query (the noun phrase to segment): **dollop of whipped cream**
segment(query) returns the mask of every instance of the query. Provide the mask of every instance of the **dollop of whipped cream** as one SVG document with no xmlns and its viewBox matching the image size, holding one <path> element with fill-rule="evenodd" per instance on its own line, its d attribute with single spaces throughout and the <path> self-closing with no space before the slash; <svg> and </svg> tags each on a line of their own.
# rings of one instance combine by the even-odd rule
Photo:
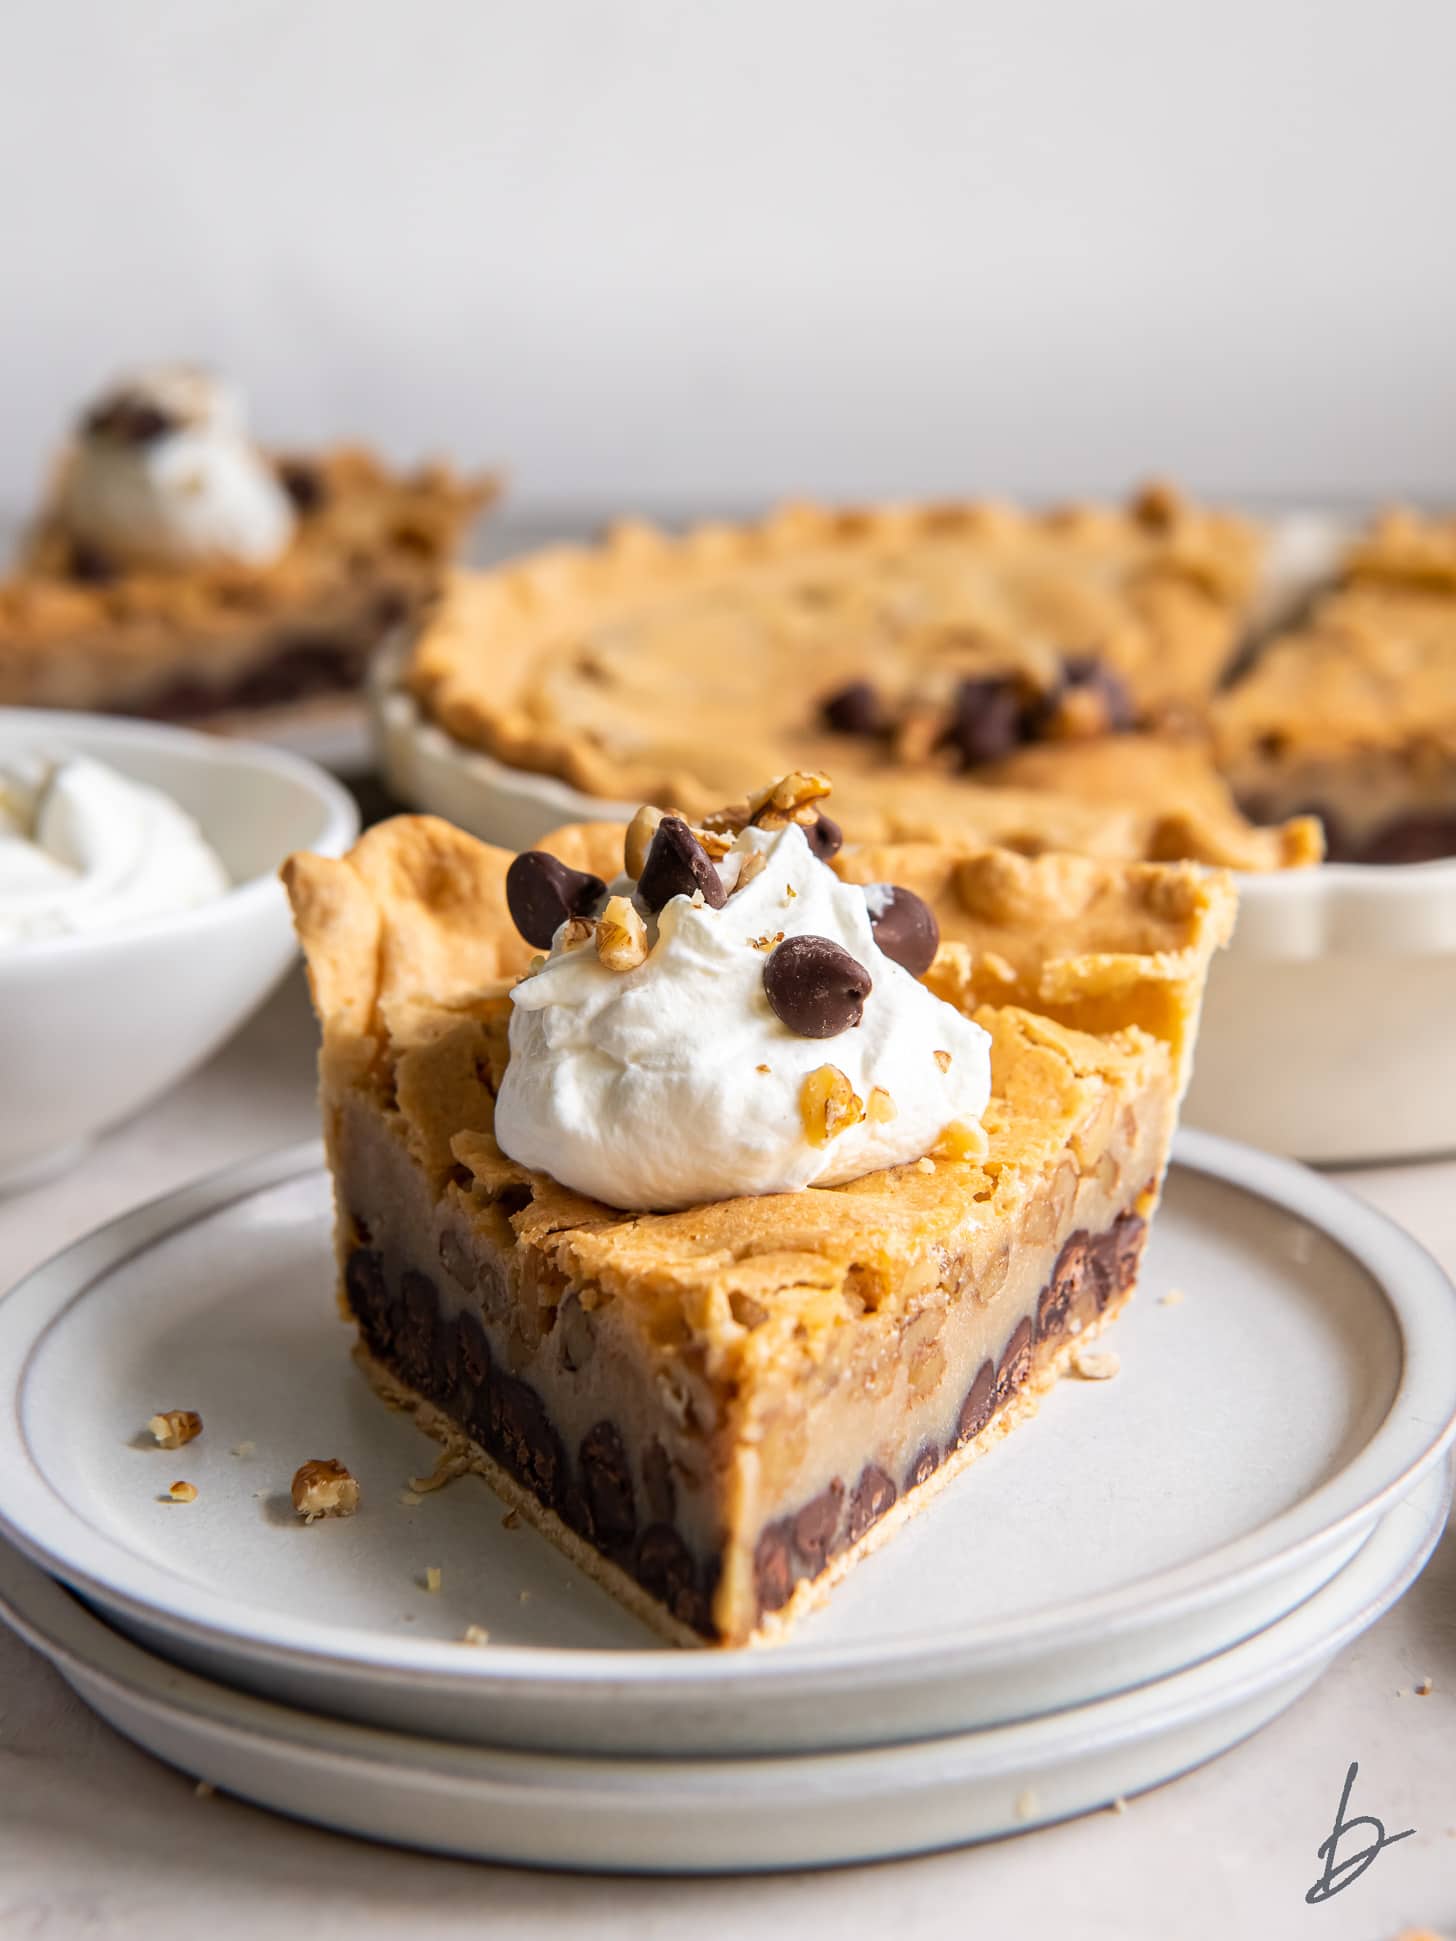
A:
<svg viewBox="0 0 1456 1941">
<path fill-rule="evenodd" d="M 117 385 L 86 412 L 60 493 L 59 514 L 73 539 L 127 565 L 177 570 L 220 561 L 266 567 L 288 547 L 296 525 L 292 503 L 269 462 L 249 439 L 241 398 L 218 378 L 187 367 L 167 367 L 139 374 Z"/>
<path fill-rule="evenodd" d="M 951 1126 L 974 1127 L 990 1093 L 989 1035 L 931 992 L 875 944 L 865 889 L 844 883 L 811 851 L 802 828 L 792 822 L 774 832 L 747 827 L 716 867 L 728 895 L 721 909 L 680 893 L 647 920 L 651 950 L 635 969 L 609 969 L 590 942 L 573 941 L 586 924 L 563 923 L 543 966 L 514 987 L 509 1059 L 497 1101 L 495 1131 L 501 1150 L 520 1163 L 617 1208 L 667 1210 L 721 1199 L 841 1183 L 927 1154 Z M 859 1022 L 830 1036 L 802 1036 L 780 1020 L 765 992 L 765 966 L 778 943 L 795 936 L 827 939 L 849 953 L 872 981 Z M 631 896 L 630 878 L 612 888 Z"/>
<path fill-rule="evenodd" d="M 184 911 L 223 895 L 229 887 L 227 872 L 190 817 L 166 793 L 133 781 L 88 758 L 32 756 L 0 763 L 0 947 L 121 927 L 149 918 Z"/>
</svg>

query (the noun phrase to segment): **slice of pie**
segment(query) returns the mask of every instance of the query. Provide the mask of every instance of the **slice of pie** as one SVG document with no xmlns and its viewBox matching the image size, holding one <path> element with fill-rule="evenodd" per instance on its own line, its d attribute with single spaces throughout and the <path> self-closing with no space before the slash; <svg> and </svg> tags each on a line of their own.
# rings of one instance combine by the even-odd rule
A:
<svg viewBox="0 0 1456 1941">
<path fill-rule="evenodd" d="M 738 1645 L 774 1636 L 1020 1420 L 1131 1294 L 1188 1069 L 1207 963 L 1233 922 L 1228 880 L 1190 865 L 1126 865 L 929 844 L 831 853 L 837 831 L 781 790 L 695 831 L 674 817 L 566 829 L 520 860 L 429 817 L 400 818 L 372 829 L 343 860 L 296 856 L 284 870 L 322 1027 L 322 1110 L 336 1193 L 340 1296 L 371 1382 L 668 1640 Z M 865 1159 L 956 1082 L 979 1092 L 979 1121 L 949 1120 L 916 1156 L 863 1172 Z M 777 1147 L 777 1175 L 744 1131 L 733 1177 L 821 1182 L 687 1202 L 719 1142 L 748 1126 Z M 539 1119 L 553 1164 L 619 1193 L 612 1205 L 508 1154 Z M 797 929 L 805 898 L 840 923 L 853 951 Z M 653 963 L 687 939 L 693 975 L 676 986 Z M 893 998 L 909 1021 L 898 1040 L 873 1010 Z M 674 1210 L 633 1210 L 628 1181 Z M 556 1048 L 566 1062 L 550 1073 L 526 1066 Z M 798 877 L 774 875 L 791 850 Z"/>
<path fill-rule="evenodd" d="M 361 448 L 342 447 L 314 454 L 265 454 L 247 438 L 239 405 L 227 388 L 196 370 L 171 368 L 124 381 L 88 409 L 10 576 L 0 580 L 0 704 L 86 709 L 184 720 L 242 715 L 356 691 L 378 643 L 421 615 L 496 484 L 489 479 L 465 479 L 440 463 L 401 473 Z"/>
<path fill-rule="evenodd" d="M 1310 813 L 1321 818 L 1332 860 L 1380 863 L 1419 862 L 1456 854 L 1456 522 L 1393 511 L 1350 549 L 1343 587 L 1316 602 L 1306 624 L 1275 641 L 1215 704 L 1213 716 L 1218 758 L 1243 808 L 1260 821 Z"/>
</svg>

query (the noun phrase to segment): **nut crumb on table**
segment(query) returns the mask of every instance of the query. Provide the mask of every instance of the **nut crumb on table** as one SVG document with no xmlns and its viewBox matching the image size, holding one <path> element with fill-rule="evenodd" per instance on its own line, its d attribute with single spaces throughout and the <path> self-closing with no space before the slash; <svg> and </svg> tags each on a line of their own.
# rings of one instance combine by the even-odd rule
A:
<svg viewBox="0 0 1456 1941">
<path fill-rule="evenodd" d="M 1430 1677 L 1426 1677 L 1414 1686 L 1415 1695 L 1423 1697 L 1431 1695 L 1434 1689 L 1434 1683 Z"/>
<path fill-rule="evenodd" d="M 474 1646 L 483 1646 L 489 1643 L 490 1634 L 488 1630 L 481 1626 L 474 1624 L 467 1626 L 460 1640 L 463 1644 Z"/>
<path fill-rule="evenodd" d="M 1088 1381 L 1102 1381 L 1114 1378 L 1120 1371 L 1120 1357 L 1115 1350 L 1099 1350 L 1082 1347 L 1074 1352 L 1071 1363 L 1072 1370 L 1080 1379 Z"/>
<path fill-rule="evenodd" d="M 185 1504 L 193 1502 L 198 1496 L 197 1488 L 190 1481 L 176 1480 L 171 1484 L 164 1500 Z"/>
<path fill-rule="evenodd" d="M 202 1433 L 203 1423 L 200 1414 L 193 1410 L 173 1409 L 156 1413 L 148 1420 L 147 1427 L 157 1446 L 167 1449 L 176 1449 L 194 1440 Z"/>
<path fill-rule="evenodd" d="M 442 1573 L 440 1567 L 433 1565 L 425 1567 L 422 1580 L 424 1589 L 429 1593 L 436 1593 L 441 1589 L 442 1581 Z"/>
<path fill-rule="evenodd" d="M 311 1459 L 300 1466 L 293 1476 L 290 1493 L 294 1511 L 308 1524 L 320 1518 L 350 1516 L 358 1510 L 360 1498 L 359 1484 L 344 1464 L 337 1459 Z"/>
</svg>

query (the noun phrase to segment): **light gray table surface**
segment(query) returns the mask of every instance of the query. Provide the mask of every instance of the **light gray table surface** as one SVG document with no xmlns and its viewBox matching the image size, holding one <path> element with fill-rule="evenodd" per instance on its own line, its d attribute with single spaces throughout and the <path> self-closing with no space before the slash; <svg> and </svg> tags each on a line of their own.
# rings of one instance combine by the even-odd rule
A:
<svg viewBox="0 0 1456 1941">
<path fill-rule="evenodd" d="M 1389 1941 L 1409 1926 L 1456 1938 L 1456 1525 L 1417 1586 L 1301 1700 L 1265 1731 L 1210 1765 L 1109 1812 L 980 1848 L 874 1867 L 776 1878 L 683 1882 L 587 1879 L 490 1868 L 376 1848 L 284 1821 L 224 1797 L 195 1798 L 191 1782 L 131 1747 L 94 1718 L 43 1661 L 0 1628 L 0 1937 L 290 1937 L 542 1935 L 709 1941 L 763 1929 L 787 1936 L 1087 1936 L 1099 1941 L 1257 1941 L 1309 1934 L 1323 1941 Z M 0 1286 L 99 1222 L 199 1175 L 313 1132 L 313 1026 L 298 973 L 226 1050 L 169 1097 L 97 1143 L 68 1174 L 0 1202 Z M 1400 1221 L 1456 1271 L 1456 1159 L 1339 1174 L 1352 1189 Z M 1361 1765 L 1353 1807 L 1416 1834 L 1383 1852 L 1359 1881 L 1321 1907 L 1305 1905 L 1351 1759 Z"/>
</svg>

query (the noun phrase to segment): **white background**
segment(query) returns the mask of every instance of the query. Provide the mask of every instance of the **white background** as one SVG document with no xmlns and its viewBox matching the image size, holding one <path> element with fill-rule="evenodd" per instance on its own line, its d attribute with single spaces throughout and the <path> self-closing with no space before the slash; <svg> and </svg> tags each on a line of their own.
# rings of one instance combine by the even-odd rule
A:
<svg viewBox="0 0 1456 1941">
<path fill-rule="evenodd" d="M 0 47 L 0 513 L 19 509 L 77 399 L 119 364 L 182 352 L 219 363 L 246 383 L 268 436 L 370 435 L 401 456 L 432 448 L 509 464 L 528 503 L 742 501 L 792 490 L 856 492 L 1097 489 L 1163 467 L 1206 489 L 1447 492 L 1456 470 L 1456 110 L 1456 7 L 1437 0 L 806 0 L 10 0 Z"/>
</svg>

